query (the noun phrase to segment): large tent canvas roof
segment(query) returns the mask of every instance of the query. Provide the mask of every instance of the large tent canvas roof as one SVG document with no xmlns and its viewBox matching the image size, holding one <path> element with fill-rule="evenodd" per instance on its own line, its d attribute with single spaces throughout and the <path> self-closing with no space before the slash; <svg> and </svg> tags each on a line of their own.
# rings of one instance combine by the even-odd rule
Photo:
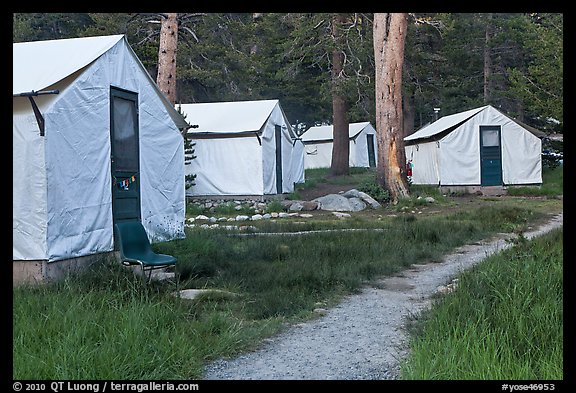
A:
<svg viewBox="0 0 576 393">
<path fill-rule="evenodd" d="M 190 130 L 189 132 L 193 134 L 204 133 L 230 133 L 259 132 L 267 120 L 275 106 L 279 104 L 279 100 L 275 99 L 271 100 L 265 100 L 203 103 L 185 104 L 178 105 L 186 115 L 188 122 L 199 127 Z"/>
<path fill-rule="evenodd" d="M 450 128 L 462 123 L 481 111 L 487 107 L 485 106 L 482 107 L 442 117 L 436 121 L 424 127 L 412 134 L 404 138 L 405 141 L 410 141 L 424 138 L 428 138 L 443 132 Z"/>
<path fill-rule="evenodd" d="M 65 79 L 93 62 L 123 39 L 127 40 L 124 35 L 112 35 L 108 36 L 99 36 L 15 43 L 13 45 L 13 96 L 28 93 L 41 91 Z M 178 114 L 163 94 L 156 88 L 158 94 L 164 106 L 177 126 L 181 129 L 188 127 L 182 116 Z M 157 86 L 139 61 L 137 62 L 152 85 Z M 131 47 L 127 45 L 128 50 L 137 58 Z"/>
<path fill-rule="evenodd" d="M 99 57 L 123 38 L 123 35 L 63 39 L 17 43 L 13 44 L 13 95 L 42 90 L 58 82 L 89 64 Z"/>
</svg>

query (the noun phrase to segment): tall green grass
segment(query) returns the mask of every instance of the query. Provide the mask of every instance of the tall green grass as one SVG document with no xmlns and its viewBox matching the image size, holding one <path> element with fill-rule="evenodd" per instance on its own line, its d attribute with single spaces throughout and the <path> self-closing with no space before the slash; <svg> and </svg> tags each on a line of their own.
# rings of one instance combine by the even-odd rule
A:
<svg viewBox="0 0 576 393">
<path fill-rule="evenodd" d="M 499 254 L 494 255 L 461 276 L 458 289 L 440 300 L 413 328 L 410 359 L 402 366 L 402 379 L 432 379 L 455 380 L 471 379 L 494 380 L 502 379 L 513 380 L 563 380 L 563 229 L 558 229 L 535 240 L 523 242 Z"/>
<path fill-rule="evenodd" d="M 203 360 L 209 357 L 238 348 L 239 336 L 244 342 L 268 329 L 265 322 L 254 328 L 249 322 L 238 320 L 224 310 L 199 314 L 190 303 L 174 297 L 165 288 L 149 286 L 117 266 L 102 266 L 78 277 L 70 277 L 63 282 L 37 287 L 24 286 L 13 289 L 13 379 L 137 379 L 195 379 L 201 377 Z"/>
</svg>

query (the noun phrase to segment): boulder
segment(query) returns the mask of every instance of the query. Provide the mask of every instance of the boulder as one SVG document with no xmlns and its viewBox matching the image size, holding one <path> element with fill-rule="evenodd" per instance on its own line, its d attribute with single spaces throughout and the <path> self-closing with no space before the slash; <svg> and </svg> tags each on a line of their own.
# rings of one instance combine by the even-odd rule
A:
<svg viewBox="0 0 576 393">
<path fill-rule="evenodd" d="M 337 194 L 328 194 L 328 195 L 314 199 L 313 201 L 318 203 L 318 207 L 322 210 L 333 211 L 341 211 L 339 212 L 351 211 L 350 201 L 345 196 Z"/>
<path fill-rule="evenodd" d="M 328 194 L 328 195 L 314 199 L 313 202 L 318 202 L 318 208 L 322 210 L 333 211 L 345 212 L 350 211 L 360 211 L 366 208 L 366 204 L 359 198 L 354 197 L 348 198 L 342 194 Z"/>
</svg>

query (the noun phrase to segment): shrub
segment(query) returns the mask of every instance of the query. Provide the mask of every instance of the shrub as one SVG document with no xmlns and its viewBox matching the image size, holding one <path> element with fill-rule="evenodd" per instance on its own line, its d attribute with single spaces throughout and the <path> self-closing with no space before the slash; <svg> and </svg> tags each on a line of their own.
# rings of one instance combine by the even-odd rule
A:
<svg viewBox="0 0 576 393">
<path fill-rule="evenodd" d="M 363 192 L 369 195 L 376 200 L 381 203 L 386 203 L 390 201 L 390 196 L 389 191 L 385 189 L 377 183 L 375 178 L 367 180 L 360 184 L 358 190 Z"/>
</svg>

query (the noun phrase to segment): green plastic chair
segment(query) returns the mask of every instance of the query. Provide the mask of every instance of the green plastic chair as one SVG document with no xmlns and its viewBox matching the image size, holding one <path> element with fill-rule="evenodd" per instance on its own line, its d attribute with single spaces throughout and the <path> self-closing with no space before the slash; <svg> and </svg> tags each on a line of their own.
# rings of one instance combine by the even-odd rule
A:
<svg viewBox="0 0 576 393">
<path fill-rule="evenodd" d="M 155 253 L 152 248 L 146 232 L 140 221 L 128 221 L 115 224 L 117 240 L 122 264 L 126 266 L 136 265 L 140 265 L 144 275 L 148 270 L 148 282 L 150 281 L 152 270 L 159 269 L 164 269 L 171 266 L 175 266 L 177 261 L 175 257 L 168 255 Z"/>
</svg>

